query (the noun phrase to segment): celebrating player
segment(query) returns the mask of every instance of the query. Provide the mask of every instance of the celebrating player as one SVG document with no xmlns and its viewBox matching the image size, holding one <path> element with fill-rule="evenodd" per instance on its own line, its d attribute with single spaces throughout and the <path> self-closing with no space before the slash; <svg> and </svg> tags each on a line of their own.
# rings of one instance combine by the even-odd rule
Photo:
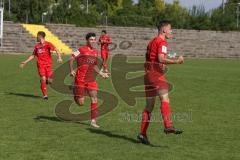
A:
<svg viewBox="0 0 240 160">
<path fill-rule="evenodd" d="M 45 41 L 45 36 L 46 36 L 45 32 L 41 31 L 40 30 L 37 34 L 37 41 L 38 43 L 35 47 L 32 55 L 28 57 L 28 59 L 22 62 L 21 61 L 20 67 L 22 68 L 29 62 L 35 58 L 36 58 L 38 71 L 39 75 L 41 79 L 40 81 L 41 83 L 41 89 L 43 94 L 43 98 L 47 100 L 48 99 L 47 92 L 47 84 L 53 83 L 52 82 L 53 78 L 52 61 L 51 51 L 56 51 L 58 58 L 57 57 L 57 62 L 61 63 L 62 61 L 62 59 L 60 53 L 56 47 L 51 43 L 47 41 Z"/>
<path fill-rule="evenodd" d="M 108 77 L 108 74 L 101 71 L 99 69 L 97 65 L 97 59 L 98 53 L 96 49 L 94 49 L 94 45 L 96 42 L 96 37 L 95 33 L 88 33 L 86 36 L 87 45 L 81 47 L 77 50 L 73 52 L 72 57 L 70 61 L 70 68 L 71 76 L 75 76 L 74 93 L 74 99 L 76 103 L 80 106 L 84 104 L 84 98 L 85 94 L 89 95 L 91 99 L 91 126 L 95 128 L 99 128 L 99 124 L 98 126 L 96 122 L 97 114 L 97 94 L 98 86 L 96 80 L 95 81 L 94 71 L 100 75 L 101 77 L 106 78 Z M 77 61 L 77 70 L 75 73 L 73 66 L 73 64 L 76 59 Z"/>
<path fill-rule="evenodd" d="M 176 134 L 180 134 L 184 132 L 171 126 L 170 121 L 170 115 L 171 115 L 169 103 L 169 98 L 168 94 L 169 90 L 169 84 L 165 78 L 164 73 L 165 65 L 172 64 L 181 64 L 185 61 L 182 56 L 179 56 L 178 59 L 169 59 L 166 57 L 168 44 L 165 40 L 170 38 L 172 32 L 171 25 L 169 21 L 161 21 L 158 27 L 159 35 L 150 41 L 147 48 L 145 66 L 145 70 L 144 81 L 146 97 L 146 106 L 142 114 L 142 118 L 141 129 L 140 134 L 136 137 L 144 144 L 150 144 L 146 134 L 150 121 L 151 113 L 154 107 L 156 96 L 159 96 L 161 103 L 161 113 L 162 117 L 165 127 L 164 132 L 167 134 L 172 133 Z"/>
<path fill-rule="evenodd" d="M 106 30 L 102 30 L 102 33 L 100 39 L 99 37 L 99 42 L 101 45 L 101 50 L 102 66 L 101 71 L 109 72 L 108 71 L 107 66 L 107 62 L 109 54 L 109 50 L 108 45 L 112 43 L 110 38 L 107 34 Z"/>
</svg>

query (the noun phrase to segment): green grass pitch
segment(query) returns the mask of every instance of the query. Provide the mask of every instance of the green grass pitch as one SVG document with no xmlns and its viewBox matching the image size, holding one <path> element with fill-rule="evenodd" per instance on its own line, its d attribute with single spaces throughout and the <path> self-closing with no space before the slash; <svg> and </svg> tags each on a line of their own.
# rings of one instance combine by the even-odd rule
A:
<svg viewBox="0 0 240 160">
<path fill-rule="evenodd" d="M 17 65 L 28 56 L 6 55 L 0 55 L 0 62 L 0 143 L 0 160 L 77 160 L 81 159 L 86 160 L 125 160 L 129 159 L 134 160 L 154 160 L 158 159 L 165 160 L 240 160 L 240 155 L 239 151 L 240 145 L 240 71 L 240 60 L 234 60 L 213 59 L 203 60 L 186 60 L 185 64 L 181 65 L 173 65 L 169 67 L 169 71 L 167 75 L 168 80 L 174 85 L 174 90 L 170 93 L 171 108 L 175 114 L 184 115 L 184 117 L 179 119 L 175 119 L 174 126 L 181 128 L 185 131 L 182 135 L 165 135 L 163 132 L 163 125 L 160 121 L 151 123 L 148 132 L 149 139 L 154 146 L 146 146 L 136 142 L 136 136 L 139 132 L 140 122 L 133 119 L 128 120 L 124 115 L 136 115 L 142 112 L 145 102 L 143 98 L 138 98 L 137 103 L 134 107 L 128 106 L 118 95 L 113 88 L 112 83 L 110 79 L 106 80 L 98 79 L 99 87 L 115 95 L 119 98 L 119 102 L 118 107 L 111 112 L 103 116 L 99 119 L 100 129 L 96 130 L 89 127 L 88 122 L 78 123 L 61 121 L 56 118 L 54 111 L 55 105 L 63 99 L 71 99 L 73 97 L 58 93 L 48 87 L 49 100 L 45 101 L 41 99 L 41 93 L 39 85 L 39 78 L 37 74 L 35 62 L 30 62 L 22 71 Z M 89 101 L 87 100 L 85 106 L 81 107 L 72 104 L 71 111 L 75 113 L 81 112 L 89 109 Z M 159 99 L 155 106 L 153 115 L 159 115 Z M 130 61 L 144 61 L 141 57 L 136 58 L 132 57 Z M 55 63 L 54 68 L 60 66 Z M 66 81 L 71 81 L 68 77 Z"/>
</svg>

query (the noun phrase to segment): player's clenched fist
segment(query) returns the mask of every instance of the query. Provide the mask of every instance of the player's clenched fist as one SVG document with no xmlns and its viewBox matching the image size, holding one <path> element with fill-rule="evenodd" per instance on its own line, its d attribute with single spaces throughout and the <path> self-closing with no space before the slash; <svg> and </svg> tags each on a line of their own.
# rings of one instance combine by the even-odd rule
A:
<svg viewBox="0 0 240 160">
<path fill-rule="evenodd" d="M 179 56 L 177 62 L 178 60 L 178 64 L 180 64 L 184 63 L 184 59 L 183 56 Z"/>
<path fill-rule="evenodd" d="M 21 68 L 25 68 L 23 67 L 27 64 L 25 62 L 21 62 L 19 66 Z"/>
<path fill-rule="evenodd" d="M 63 61 L 61 57 L 57 59 L 58 64 L 59 63 L 63 63 L 61 62 Z"/>
<path fill-rule="evenodd" d="M 108 78 L 110 76 L 108 74 L 110 73 L 104 73 L 100 71 L 99 74 L 102 78 Z"/>
<path fill-rule="evenodd" d="M 75 77 L 76 73 L 74 70 L 72 72 L 71 70 L 70 76 Z"/>
</svg>

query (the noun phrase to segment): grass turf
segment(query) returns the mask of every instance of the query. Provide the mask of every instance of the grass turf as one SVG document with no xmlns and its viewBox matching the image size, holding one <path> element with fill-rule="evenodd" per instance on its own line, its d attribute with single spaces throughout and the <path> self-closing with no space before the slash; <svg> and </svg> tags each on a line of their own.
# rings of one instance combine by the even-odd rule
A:
<svg viewBox="0 0 240 160">
<path fill-rule="evenodd" d="M 9 55 L 0 55 L 0 114 L 0 159 L 7 160 L 13 159 L 22 160 L 40 160 L 44 159 L 53 160 L 77 160 L 81 159 L 88 160 L 102 159 L 109 160 L 142 159 L 185 160 L 192 159 L 197 160 L 220 159 L 224 160 L 229 159 L 240 159 L 239 149 L 240 145 L 239 132 L 240 114 L 240 89 L 239 84 L 240 76 L 239 72 L 240 64 L 239 60 L 225 60 L 221 59 L 215 60 L 186 60 L 185 65 L 172 65 L 167 75 L 168 80 L 174 84 L 174 90 L 170 93 L 171 103 L 171 107 L 177 117 L 174 122 L 174 126 L 184 129 L 185 132 L 181 135 L 165 135 L 163 132 L 163 126 L 161 122 L 155 122 L 151 123 L 148 131 L 149 138 L 154 146 L 147 146 L 140 144 L 136 141 L 136 136 L 139 132 L 140 122 L 136 121 L 134 118 L 141 113 L 145 103 L 144 98 L 137 98 L 137 104 L 133 107 L 128 106 L 118 95 L 113 88 L 112 83 L 110 79 L 106 80 L 98 79 L 99 87 L 117 96 L 119 100 L 118 107 L 111 112 L 100 118 L 99 122 L 101 129 L 96 130 L 89 127 L 88 122 L 78 123 L 74 123 L 62 121 L 56 118 L 54 111 L 55 105 L 63 99 L 72 99 L 72 97 L 57 92 L 48 87 L 49 100 L 45 101 L 41 99 L 41 93 L 39 85 L 39 78 L 37 74 L 35 62 L 29 63 L 24 70 L 18 68 L 19 63 L 27 57 L 25 56 Z M 89 109 L 89 101 L 87 101 L 85 106 L 80 108 L 72 104 L 71 111 L 75 113 L 84 111 Z M 159 99 L 154 110 L 154 115 L 159 115 Z M 136 58 L 131 57 L 131 61 L 142 61 L 142 57 Z M 55 64 L 55 69 L 59 66 Z M 70 81 L 69 77 L 66 81 Z"/>
</svg>

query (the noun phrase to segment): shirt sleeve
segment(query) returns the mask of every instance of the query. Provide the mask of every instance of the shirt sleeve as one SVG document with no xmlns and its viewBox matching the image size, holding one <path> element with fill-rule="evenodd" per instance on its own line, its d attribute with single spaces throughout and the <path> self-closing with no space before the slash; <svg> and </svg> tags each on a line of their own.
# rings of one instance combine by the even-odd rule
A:
<svg viewBox="0 0 240 160">
<path fill-rule="evenodd" d="M 165 44 L 160 43 L 158 47 L 158 54 L 162 54 L 166 55 L 167 53 L 167 45 Z"/>
<path fill-rule="evenodd" d="M 99 41 L 99 43 L 101 43 L 101 39 L 102 40 L 100 36 Z"/>
<path fill-rule="evenodd" d="M 74 50 L 73 54 L 72 52 L 72 57 L 75 58 L 79 56 L 80 55 L 80 51 L 77 49 L 78 50 Z"/>
<path fill-rule="evenodd" d="M 97 65 L 98 65 L 98 59 L 97 56 L 94 64 Z M 96 55 L 98 55 L 98 51 L 96 51 Z"/>
<path fill-rule="evenodd" d="M 36 46 L 33 51 L 33 55 L 36 56 L 37 55 L 37 51 Z"/>
<path fill-rule="evenodd" d="M 113 43 L 112 42 L 110 38 L 109 36 L 107 40 L 109 43 Z"/>
<path fill-rule="evenodd" d="M 51 51 L 55 51 L 56 47 L 51 43 L 49 41 L 49 47 Z"/>
</svg>

